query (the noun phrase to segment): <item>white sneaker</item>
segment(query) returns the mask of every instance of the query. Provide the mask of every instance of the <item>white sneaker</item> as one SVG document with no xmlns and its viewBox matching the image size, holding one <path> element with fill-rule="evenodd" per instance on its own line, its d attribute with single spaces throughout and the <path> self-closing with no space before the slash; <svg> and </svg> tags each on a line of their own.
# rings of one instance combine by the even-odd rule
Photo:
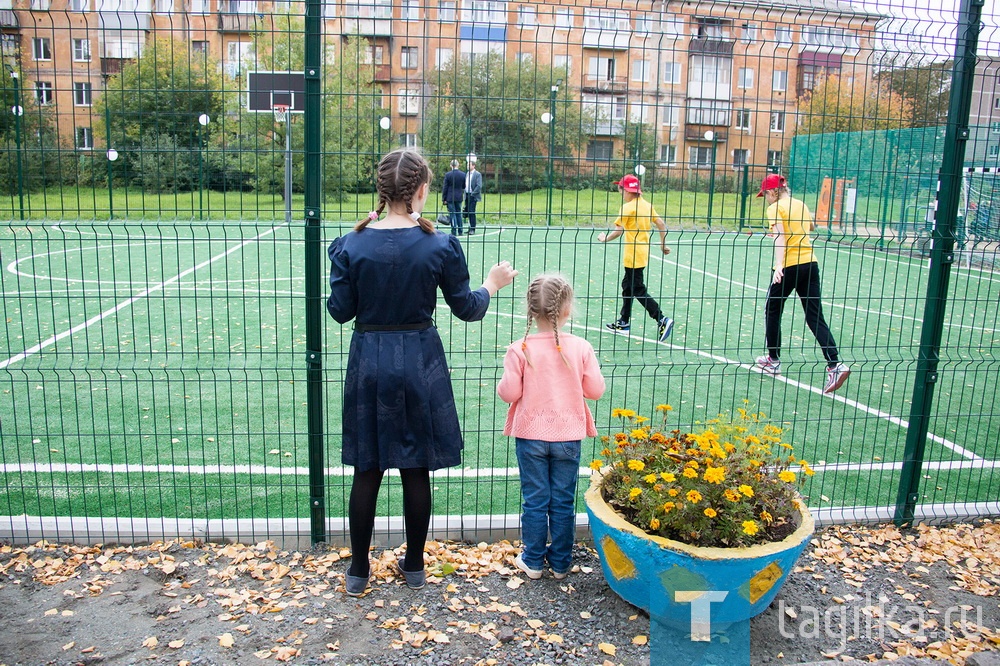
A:
<svg viewBox="0 0 1000 666">
<path fill-rule="evenodd" d="M 540 579 L 544 573 L 540 570 L 536 570 L 531 568 L 523 562 L 521 554 L 515 556 L 514 565 L 519 569 L 526 574 L 529 579 L 536 580 Z"/>
<path fill-rule="evenodd" d="M 554 580 L 563 580 L 567 577 L 569 572 L 557 572 L 553 570 L 552 572 Z"/>
<path fill-rule="evenodd" d="M 847 380 L 851 372 L 848 366 L 842 363 L 838 363 L 835 367 L 829 369 L 826 383 L 823 390 L 824 395 L 832 393 L 841 387 Z"/>
<path fill-rule="evenodd" d="M 755 363 L 758 368 L 763 374 L 780 375 L 780 361 L 769 356 L 768 355 L 755 358 Z"/>
</svg>

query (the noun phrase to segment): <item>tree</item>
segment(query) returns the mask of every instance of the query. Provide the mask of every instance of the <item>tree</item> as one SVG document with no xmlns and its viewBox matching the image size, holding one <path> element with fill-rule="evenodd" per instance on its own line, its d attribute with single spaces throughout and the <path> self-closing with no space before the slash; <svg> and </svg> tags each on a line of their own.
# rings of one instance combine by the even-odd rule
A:
<svg viewBox="0 0 1000 666">
<path fill-rule="evenodd" d="M 894 129 L 906 126 L 912 110 L 912 105 L 896 92 L 891 91 L 884 82 L 867 83 L 859 77 L 850 82 L 841 80 L 836 74 L 818 79 L 815 87 L 801 96 L 797 103 L 797 113 L 801 121 L 796 131 L 797 134 L 809 134 Z"/>
<path fill-rule="evenodd" d="M 541 121 L 543 114 L 550 113 L 552 86 L 566 75 L 562 70 L 535 64 L 533 60 L 507 61 L 501 54 L 489 53 L 460 59 L 445 66 L 436 86 L 438 90 L 423 110 L 421 144 L 437 172 L 445 172 L 449 161 L 473 151 L 496 171 L 496 187 L 505 190 L 524 190 L 539 187 L 545 182 L 550 154 L 551 128 Z M 566 85 L 558 88 L 555 115 L 555 158 L 567 157 L 582 146 L 586 138 L 582 112 Z"/>
<path fill-rule="evenodd" d="M 0 70 L 0 144 L 4 154 L 0 161 L 0 192 L 6 195 L 14 195 L 20 191 L 29 192 L 47 185 L 59 184 L 66 180 L 72 181 L 76 173 L 75 156 L 72 151 L 59 151 L 59 140 L 51 110 L 38 105 L 33 94 L 34 83 L 18 77 L 19 94 L 18 101 L 23 113 L 18 117 L 10 111 L 15 105 L 14 80 L 8 68 L 3 66 Z"/>
<path fill-rule="evenodd" d="M 887 62 L 887 67 L 877 75 L 878 81 L 903 98 L 912 106 L 907 119 L 907 127 L 925 127 L 942 125 L 946 123 L 951 85 L 952 61 L 924 62 L 922 58 L 910 54 L 904 61 Z"/>
</svg>

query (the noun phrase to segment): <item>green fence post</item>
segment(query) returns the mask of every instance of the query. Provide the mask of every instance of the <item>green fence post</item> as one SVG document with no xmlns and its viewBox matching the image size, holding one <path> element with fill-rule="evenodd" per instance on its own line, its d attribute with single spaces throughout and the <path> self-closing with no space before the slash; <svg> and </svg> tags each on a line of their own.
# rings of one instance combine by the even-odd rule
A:
<svg viewBox="0 0 1000 666">
<path fill-rule="evenodd" d="M 9 74 L 13 85 L 14 105 L 12 111 L 14 115 L 17 175 L 19 202 L 20 220 L 25 220 L 24 205 L 24 198 L 23 175 L 21 140 L 21 118 L 23 114 L 23 108 L 20 101 L 20 89 L 18 72 L 11 68 Z"/>
<path fill-rule="evenodd" d="M 912 524 L 920 488 L 924 452 L 933 404 L 933 389 L 938 377 L 938 366 L 951 264 L 954 260 L 955 228 L 962 184 L 962 169 L 969 132 L 969 121 L 982 7 L 984 0 L 962 0 L 956 36 L 956 54 L 954 62 L 944 152 L 940 174 L 937 215 L 932 236 L 931 262 L 927 283 L 927 294 L 902 468 L 893 522 L 898 525 Z"/>
<path fill-rule="evenodd" d="M 742 231 L 744 227 L 744 223 L 746 219 L 746 211 L 749 194 L 749 164 L 745 163 L 743 166 L 743 180 L 741 188 L 740 213 L 739 222 L 739 230 Z"/>
<path fill-rule="evenodd" d="M 306 0 L 305 45 L 304 173 L 305 225 L 305 295 L 307 424 L 311 539 L 314 544 L 326 541 L 325 476 L 325 458 L 322 405 L 323 399 L 322 355 L 322 319 L 324 315 L 323 299 L 320 287 L 323 283 L 323 251 L 321 233 L 321 114 L 322 0 Z"/>
</svg>

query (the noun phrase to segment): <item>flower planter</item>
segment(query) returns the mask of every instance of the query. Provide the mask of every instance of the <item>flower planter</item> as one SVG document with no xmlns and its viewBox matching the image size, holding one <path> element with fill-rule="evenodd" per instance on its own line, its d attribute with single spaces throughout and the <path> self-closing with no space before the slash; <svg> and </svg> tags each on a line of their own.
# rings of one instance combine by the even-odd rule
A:
<svg viewBox="0 0 1000 666">
<path fill-rule="evenodd" d="M 814 532 L 814 522 L 804 503 L 798 501 L 799 523 L 795 532 L 782 541 L 745 548 L 697 547 L 649 534 L 626 521 L 605 502 L 601 494 L 602 475 L 595 473 L 585 497 L 592 535 L 609 586 L 626 601 L 649 612 L 660 620 L 679 626 L 690 626 L 692 615 L 691 595 L 681 595 L 681 602 L 674 597 L 676 592 L 718 591 L 726 593 L 724 599 L 710 603 L 711 623 L 726 624 L 748 620 L 767 609 Z"/>
</svg>

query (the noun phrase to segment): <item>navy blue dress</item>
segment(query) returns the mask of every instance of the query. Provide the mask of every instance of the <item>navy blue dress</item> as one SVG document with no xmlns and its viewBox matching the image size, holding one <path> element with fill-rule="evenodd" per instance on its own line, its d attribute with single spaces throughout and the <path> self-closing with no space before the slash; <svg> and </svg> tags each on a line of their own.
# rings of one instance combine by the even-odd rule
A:
<svg viewBox="0 0 1000 666">
<path fill-rule="evenodd" d="M 343 400 L 343 464 L 354 466 L 358 471 L 415 468 L 439 469 L 460 464 L 463 441 L 443 346 L 435 326 L 422 330 L 354 331 L 350 345 Z M 437 233 L 429 234 L 418 227 L 390 229 L 370 228 L 341 236 L 330 245 L 331 275 L 328 311 L 339 324 L 356 318 L 356 325 L 396 326 L 420 324 L 433 318 L 439 286 L 453 314 L 465 322 L 482 320 L 491 299 L 486 288 L 470 291 L 468 265 L 457 237 Z"/>
</svg>

